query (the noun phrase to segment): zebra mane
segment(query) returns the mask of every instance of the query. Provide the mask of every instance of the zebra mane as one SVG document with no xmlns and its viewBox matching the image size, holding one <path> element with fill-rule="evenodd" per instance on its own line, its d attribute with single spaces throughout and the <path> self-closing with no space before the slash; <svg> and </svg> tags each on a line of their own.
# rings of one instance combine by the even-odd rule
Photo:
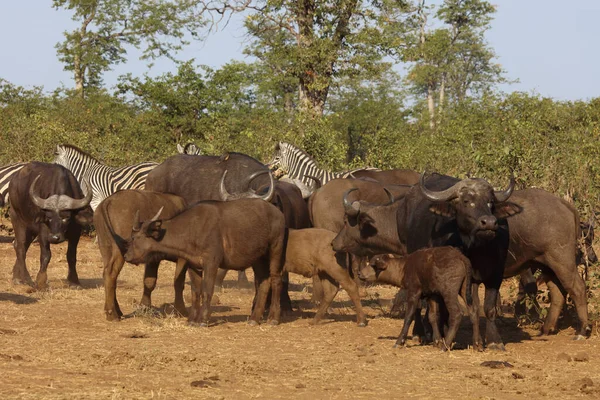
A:
<svg viewBox="0 0 600 400">
<path fill-rule="evenodd" d="M 313 157 L 308 153 L 299 147 L 296 146 L 288 142 L 281 142 L 281 145 L 286 146 L 287 146 L 293 150 L 291 151 L 294 151 L 306 157 L 309 161 L 313 162 L 316 166 L 320 166 L 319 165 Z"/>
<path fill-rule="evenodd" d="M 59 146 L 61 146 L 66 149 L 70 149 L 81 154 L 82 155 L 91 159 L 99 163 L 101 162 L 96 158 L 89 153 L 85 151 L 74 145 L 68 144 L 62 144 Z"/>
</svg>

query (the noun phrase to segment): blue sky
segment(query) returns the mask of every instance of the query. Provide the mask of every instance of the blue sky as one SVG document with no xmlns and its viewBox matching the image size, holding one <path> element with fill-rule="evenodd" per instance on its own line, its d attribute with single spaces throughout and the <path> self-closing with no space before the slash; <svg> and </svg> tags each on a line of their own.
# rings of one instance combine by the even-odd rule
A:
<svg viewBox="0 0 600 400">
<path fill-rule="evenodd" d="M 561 100 L 574 100 L 600 97 L 600 54 L 599 50 L 600 26 L 600 0 L 498 0 L 492 3 L 497 6 L 497 12 L 486 37 L 498 55 L 498 61 L 507 72 L 507 78 L 519 79 L 519 83 L 501 87 L 506 91 L 517 90 L 531 92 Z M 52 90 L 62 84 L 68 87 L 73 87 L 71 73 L 64 71 L 56 56 L 55 44 L 63 40 L 63 31 L 72 29 L 75 25 L 67 11 L 51 9 L 51 0 L 2 0 L 0 8 L 0 77 L 16 84 L 26 86 L 43 85 L 46 90 Z M 193 43 L 178 55 L 179 59 L 195 58 L 197 63 L 217 67 L 233 59 L 243 60 L 244 32 L 241 22 L 241 16 L 233 19 L 227 27 L 210 36 L 204 43 Z M 118 75 L 130 72 L 138 76 L 148 72 L 147 65 L 131 53 L 128 63 L 119 66 L 105 75 L 105 83 L 109 86 L 115 85 Z M 176 69 L 173 63 L 167 60 L 160 60 L 150 71 L 151 76 Z"/>
</svg>

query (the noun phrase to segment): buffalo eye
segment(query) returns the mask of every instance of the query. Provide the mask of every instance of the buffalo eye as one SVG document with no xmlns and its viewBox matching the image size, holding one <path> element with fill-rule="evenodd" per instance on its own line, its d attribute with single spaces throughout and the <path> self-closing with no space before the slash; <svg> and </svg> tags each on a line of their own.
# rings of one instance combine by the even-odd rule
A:
<svg viewBox="0 0 600 400">
<path fill-rule="evenodd" d="M 62 218 L 62 222 L 66 224 L 67 223 L 69 222 L 69 218 Z"/>
<path fill-rule="evenodd" d="M 487 205 L 490 210 L 493 210 L 494 204 L 493 202 L 488 202 Z"/>
</svg>

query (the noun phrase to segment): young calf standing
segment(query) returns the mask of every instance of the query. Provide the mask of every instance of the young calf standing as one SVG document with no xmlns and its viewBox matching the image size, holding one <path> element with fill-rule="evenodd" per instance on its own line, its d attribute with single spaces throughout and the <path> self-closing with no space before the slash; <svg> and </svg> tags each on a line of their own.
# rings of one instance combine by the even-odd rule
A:
<svg viewBox="0 0 600 400">
<path fill-rule="evenodd" d="M 242 270 L 251 265 L 254 271 L 256 286 L 256 304 L 250 318 L 249 324 L 258 324 L 264 311 L 270 281 L 273 294 L 268 321 L 273 324 L 278 324 L 280 317 L 280 294 L 282 286 L 281 277 L 285 255 L 285 222 L 283 214 L 273 205 L 261 199 L 241 199 L 227 202 L 209 201 L 200 202 L 168 220 L 158 220 L 161 211 L 153 218 L 141 224 L 134 222 L 134 230 L 124 257 L 126 261 L 134 263 L 143 263 L 149 254 L 156 252 L 187 260 L 190 264 L 189 271 L 192 282 L 193 302 L 188 321 L 199 326 L 208 326 L 211 299 L 213 294 L 217 268 Z"/>
<path fill-rule="evenodd" d="M 379 255 L 372 258 L 370 263 L 363 265 L 359 273 L 361 279 L 373 282 L 379 282 L 405 288 L 407 292 L 407 309 L 405 316 L 404 325 L 394 347 L 405 344 L 407 333 L 421 299 L 427 297 L 429 304 L 429 319 L 434 331 L 434 343 L 439 344 L 444 351 L 450 349 L 460 323 L 461 311 L 458 302 L 459 294 L 467 305 L 473 326 L 473 345 L 477 348 L 481 346 L 481 340 L 479 335 L 477 311 L 472 308 L 471 283 L 471 263 L 457 248 L 447 246 L 422 249 L 414 252 L 405 257 L 399 257 L 391 255 Z M 443 301 L 449 313 L 449 326 L 446 337 L 442 340 L 439 328 L 438 314 L 439 296 Z"/>
<path fill-rule="evenodd" d="M 328 230 L 315 228 L 296 230 L 290 230 L 286 251 L 286 259 L 283 271 L 310 277 L 316 276 L 320 281 L 323 289 L 324 297 L 312 322 L 314 324 L 318 323 L 323 317 L 338 291 L 338 282 L 349 295 L 356 308 L 358 325 L 362 327 L 366 326 L 366 318 L 362 308 L 357 285 L 350 276 L 346 264 L 346 253 L 333 251 L 330 244 L 337 234 Z"/>
</svg>

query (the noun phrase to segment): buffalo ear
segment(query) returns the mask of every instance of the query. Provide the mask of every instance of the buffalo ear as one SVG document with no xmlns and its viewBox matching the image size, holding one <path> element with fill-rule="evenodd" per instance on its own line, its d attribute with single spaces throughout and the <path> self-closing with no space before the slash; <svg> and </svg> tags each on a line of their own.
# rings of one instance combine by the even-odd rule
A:
<svg viewBox="0 0 600 400">
<path fill-rule="evenodd" d="M 89 225 L 93 223 L 93 211 L 90 206 L 78 211 L 75 215 L 75 221 L 80 225 Z"/>
<path fill-rule="evenodd" d="M 429 208 L 430 212 L 434 213 L 434 214 L 446 217 L 451 218 L 455 217 L 456 213 L 454 207 L 447 202 L 442 202 L 440 203 L 436 203 L 432 204 Z"/>
<path fill-rule="evenodd" d="M 164 231 L 165 230 L 161 229 L 162 224 L 162 220 L 158 220 L 156 221 L 152 221 L 148 226 L 145 231 L 146 236 L 158 241 L 160 241 L 164 235 Z"/>
<path fill-rule="evenodd" d="M 358 217 L 358 221 L 361 229 L 367 225 L 373 225 L 375 221 L 374 220 L 372 217 L 367 214 L 363 213 L 359 213 Z"/>
<path fill-rule="evenodd" d="M 519 205 L 509 202 L 506 202 L 495 205 L 493 213 L 496 218 L 501 219 L 507 218 L 513 215 L 520 213 L 523 209 Z"/>
</svg>

